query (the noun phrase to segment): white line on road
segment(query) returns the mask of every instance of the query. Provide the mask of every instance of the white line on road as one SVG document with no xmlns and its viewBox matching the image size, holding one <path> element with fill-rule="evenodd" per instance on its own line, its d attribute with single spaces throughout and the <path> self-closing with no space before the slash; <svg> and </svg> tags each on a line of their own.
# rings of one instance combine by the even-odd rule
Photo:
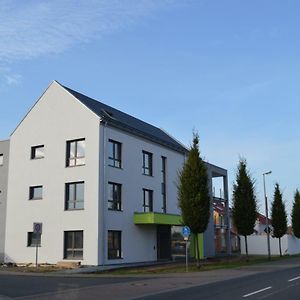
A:
<svg viewBox="0 0 300 300">
<path fill-rule="evenodd" d="M 300 276 L 293 278 L 288 280 L 288 282 L 290 282 L 300 279 Z"/>
<path fill-rule="evenodd" d="M 258 290 L 248 294 L 244 295 L 243 294 L 243 298 L 245 298 L 261 292 L 268 290 L 272 288 L 270 285 L 269 287 L 267 287 L 263 289 Z"/>
</svg>

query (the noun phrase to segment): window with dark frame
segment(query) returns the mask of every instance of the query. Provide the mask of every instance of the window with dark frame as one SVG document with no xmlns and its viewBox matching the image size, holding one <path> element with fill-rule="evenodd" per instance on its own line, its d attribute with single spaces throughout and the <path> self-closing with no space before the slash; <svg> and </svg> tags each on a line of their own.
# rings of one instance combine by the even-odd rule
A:
<svg viewBox="0 0 300 300">
<path fill-rule="evenodd" d="M 120 231 L 113 231 L 109 230 L 108 233 L 108 259 L 121 259 L 122 257 L 121 246 L 121 242 L 122 232 Z"/>
<path fill-rule="evenodd" d="M 166 213 L 167 209 L 166 196 L 166 160 L 167 158 L 163 156 L 161 157 L 162 161 L 162 168 L 161 172 L 162 178 L 161 188 L 162 198 L 162 212 L 165 213 Z"/>
<path fill-rule="evenodd" d="M 152 162 L 153 154 L 149 152 L 145 151 L 143 151 L 143 174 L 145 175 L 152 176 L 153 170 L 152 166 Z"/>
<path fill-rule="evenodd" d="M 65 186 L 65 210 L 77 210 L 84 209 L 84 182 L 73 182 L 71 183 L 66 183 Z"/>
<path fill-rule="evenodd" d="M 0 165 L 1 167 L 4 163 L 4 155 L 2 154 L 0 154 Z"/>
<path fill-rule="evenodd" d="M 67 147 L 66 166 L 68 167 L 85 165 L 85 139 L 83 138 L 84 139 L 80 139 L 69 141 L 67 141 Z"/>
<path fill-rule="evenodd" d="M 43 197 L 43 186 L 41 185 L 39 186 L 30 186 L 29 189 L 29 200 L 35 200 L 42 199 Z"/>
<path fill-rule="evenodd" d="M 44 158 L 44 145 L 39 145 L 37 146 L 32 146 L 31 149 L 31 159 L 39 159 Z"/>
<path fill-rule="evenodd" d="M 108 148 L 108 153 L 109 165 L 113 167 L 120 168 L 121 168 L 121 145 L 123 145 L 119 142 L 109 139 Z"/>
<path fill-rule="evenodd" d="M 27 235 L 27 247 L 37 247 L 35 246 L 41 247 L 41 234 L 37 234 L 33 232 L 28 232 Z"/>
<path fill-rule="evenodd" d="M 83 231 L 65 231 L 64 234 L 64 259 L 83 259 Z"/>
<path fill-rule="evenodd" d="M 109 182 L 108 185 L 108 209 L 110 210 L 121 211 L 122 207 L 121 206 L 121 189 L 122 185 L 117 183 Z"/>
<path fill-rule="evenodd" d="M 144 212 L 152 212 L 153 210 L 153 190 L 143 189 L 143 206 Z"/>
</svg>

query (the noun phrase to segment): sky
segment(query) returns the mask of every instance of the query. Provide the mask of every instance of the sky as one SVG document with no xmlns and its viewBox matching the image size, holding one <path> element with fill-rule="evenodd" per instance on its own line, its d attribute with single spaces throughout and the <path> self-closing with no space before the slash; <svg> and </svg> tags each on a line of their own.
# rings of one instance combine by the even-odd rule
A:
<svg viewBox="0 0 300 300">
<path fill-rule="evenodd" d="M 20 121 L 50 83 L 54 80 L 154 125 L 163 128 L 187 146 L 191 145 L 193 129 L 199 131 L 201 155 L 205 160 L 228 170 L 230 192 L 234 181 L 239 157 L 246 157 L 251 175 L 256 181 L 256 190 L 260 211 L 264 213 L 263 196 L 263 173 L 272 169 L 272 174 L 266 177 L 268 199 L 272 200 L 275 182 L 279 182 L 289 214 L 295 189 L 300 187 L 300 162 L 299 158 L 300 148 L 300 83 L 300 54 L 300 2 L 296 0 L 139 0 L 70 0 L 34 1 L 0 0 L 0 139 L 7 139 Z"/>
</svg>

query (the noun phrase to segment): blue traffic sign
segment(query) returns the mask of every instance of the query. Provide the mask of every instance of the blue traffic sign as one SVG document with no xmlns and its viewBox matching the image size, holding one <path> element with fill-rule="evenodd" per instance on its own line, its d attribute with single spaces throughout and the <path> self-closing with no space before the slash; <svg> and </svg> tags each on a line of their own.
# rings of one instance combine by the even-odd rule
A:
<svg viewBox="0 0 300 300">
<path fill-rule="evenodd" d="M 189 227 L 188 226 L 184 226 L 182 229 L 182 235 L 185 237 L 189 237 L 189 236 L 191 232 Z"/>
</svg>

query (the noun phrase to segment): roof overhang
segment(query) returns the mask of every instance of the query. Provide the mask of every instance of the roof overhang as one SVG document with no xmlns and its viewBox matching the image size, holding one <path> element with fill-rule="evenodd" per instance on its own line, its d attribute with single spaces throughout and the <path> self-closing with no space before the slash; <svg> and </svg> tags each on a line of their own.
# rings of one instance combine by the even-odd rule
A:
<svg viewBox="0 0 300 300">
<path fill-rule="evenodd" d="M 155 212 L 139 213 L 135 212 L 134 215 L 134 224 L 139 225 L 167 225 L 177 225 L 181 226 L 183 224 L 182 222 L 182 218 L 180 215 L 172 214 L 161 213 Z"/>
</svg>

